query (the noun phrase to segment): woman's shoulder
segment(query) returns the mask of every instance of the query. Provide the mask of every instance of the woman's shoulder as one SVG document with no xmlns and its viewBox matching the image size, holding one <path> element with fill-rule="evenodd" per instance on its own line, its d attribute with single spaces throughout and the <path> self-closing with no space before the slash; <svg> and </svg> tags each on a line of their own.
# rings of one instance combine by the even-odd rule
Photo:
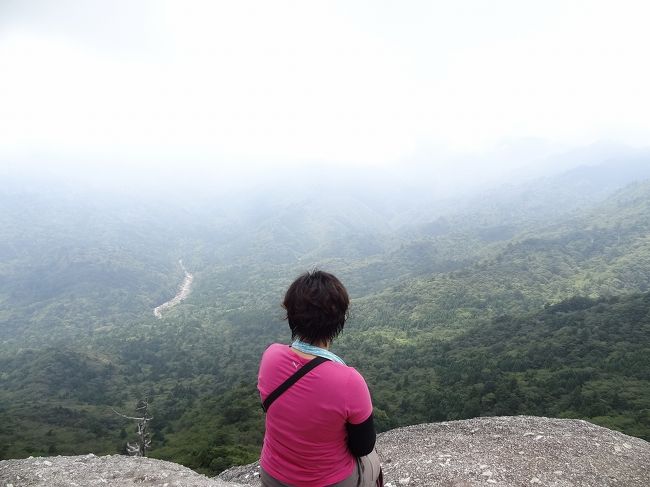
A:
<svg viewBox="0 0 650 487">
<path fill-rule="evenodd" d="M 275 353 L 279 352 L 284 349 L 289 349 L 288 345 L 279 343 L 271 343 L 266 349 L 264 353 Z"/>
<path fill-rule="evenodd" d="M 311 360 L 311 358 L 299 355 L 294 352 L 288 344 L 272 343 L 265 350 L 262 357 L 263 362 L 288 359 L 303 365 Z M 332 361 L 329 361 L 318 368 L 322 371 L 326 370 L 340 379 L 344 379 L 348 383 L 360 383 L 365 384 L 365 380 L 359 371 L 354 367 Z"/>
<path fill-rule="evenodd" d="M 329 361 L 321 367 L 324 374 L 344 387 L 339 391 L 344 394 L 351 388 L 353 390 L 357 390 L 360 388 L 367 388 L 365 380 L 361 373 L 355 368 L 351 366 L 339 363 L 333 361 Z"/>
<path fill-rule="evenodd" d="M 263 361 L 265 359 L 277 358 L 286 355 L 290 352 L 290 348 L 288 345 L 279 343 L 272 343 L 267 347 L 263 353 L 262 357 Z"/>
<path fill-rule="evenodd" d="M 363 384 L 365 387 L 366 382 L 362 374 L 355 368 L 351 366 L 344 366 L 347 370 L 348 379 L 348 383 L 356 384 L 359 385 Z"/>
</svg>

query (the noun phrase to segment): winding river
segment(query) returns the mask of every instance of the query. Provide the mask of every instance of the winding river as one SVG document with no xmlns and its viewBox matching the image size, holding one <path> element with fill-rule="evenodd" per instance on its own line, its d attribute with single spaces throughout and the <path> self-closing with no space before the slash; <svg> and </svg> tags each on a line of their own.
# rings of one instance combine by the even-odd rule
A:
<svg viewBox="0 0 650 487">
<path fill-rule="evenodd" d="M 190 292 L 194 276 L 187 271 L 183 264 L 182 260 L 178 260 L 180 265 L 185 274 L 184 279 L 180 286 L 177 294 L 170 300 L 154 308 L 153 312 L 154 316 L 160 319 L 165 311 L 175 306 L 185 299 L 186 299 Z"/>
</svg>

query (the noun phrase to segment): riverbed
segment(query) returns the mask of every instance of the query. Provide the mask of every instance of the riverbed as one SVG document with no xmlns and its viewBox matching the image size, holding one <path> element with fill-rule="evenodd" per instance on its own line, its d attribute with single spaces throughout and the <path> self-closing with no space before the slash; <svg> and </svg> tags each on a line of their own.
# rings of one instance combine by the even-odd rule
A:
<svg viewBox="0 0 650 487">
<path fill-rule="evenodd" d="M 160 319 L 163 313 L 183 301 L 190 294 L 194 276 L 186 270 L 181 260 L 178 261 L 185 274 L 184 280 L 181 284 L 177 293 L 172 299 L 154 308 L 153 312 L 154 316 Z"/>
</svg>

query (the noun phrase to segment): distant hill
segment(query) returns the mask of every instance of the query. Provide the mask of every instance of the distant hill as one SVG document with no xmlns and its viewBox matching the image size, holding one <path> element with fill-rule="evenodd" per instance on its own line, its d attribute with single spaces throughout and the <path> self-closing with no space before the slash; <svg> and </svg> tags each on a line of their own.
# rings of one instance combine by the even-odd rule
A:
<svg viewBox="0 0 650 487">
<path fill-rule="evenodd" d="M 213 474 L 233 464 L 253 462 L 260 450 L 263 420 L 255 384 L 259 356 L 269 342 L 289 340 L 280 300 L 293 277 L 315 265 L 339 275 L 353 296 L 347 329 L 333 347 L 368 378 L 375 402 L 377 423 L 381 429 L 433 420 L 466 418 L 487 414 L 542 414 L 586 418 L 642 438 L 648 435 L 647 293 L 650 289 L 650 182 L 632 181 L 645 175 L 644 161 L 615 166 L 608 163 L 484 195 L 470 201 L 439 202 L 429 198 L 397 209 L 386 203 L 397 194 L 369 195 L 367 190 L 323 198 L 316 187 L 299 195 L 259 194 L 255 203 L 218 199 L 177 200 L 178 193 L 153 201 L 72 195 L 37 190 L 0 193 L 0 457 L 119 452 L 133 436 L 133 425 L 117 416 L 110 408 L 129 413 L 144 394 L 151 399 L 154 435 L 153 457 L 177 461 L 198 471 Z M 157 320 L 151 309 L 173 296 L 183 277 L 179 257 L 195 277 L 191 296 Z"/>
<path fill-rule="evenodd" d="M 530 314 L 498 317 L 487 323 L 482 323 L 450 340 L 442 341 L 413 334 L 392 340 L 389 335 L 378 335 L 376 341 L 360 336 L 342 338 L 342 353 L 363 368 L 374 395 L 376 407 L 386 411 L 377 415 L 385 428 L 422 421 L 452 420 L 488 415 L 531 414 L 541 416 L 582 418 L 650 440 L 650 292 L 645 294 L 596 300 L 575 297 Z"/>
<path fill-rule="evenodd" d="M 547 303 L 555 303 L 576 295 L 595 297 L 647 291 L 650 285 L 650 182 L 633 184 L 619 191 L 593 209 L 589 208 L 558 221 L 525 230 L 500 247 L 487 253 L 483 260 L 476 259 L 458 270 L 405 280 L 398 285 L 357 300 L 359 328 L 390 327 L 429 329 L 462 328 L 503 313 L 515 313 L 536 309 Z"/>
<path fill-rule="evenodd" d="M 19 344 L 48 342 L 56 337 L 63 339 L 112 322 L 134 319 L 172 295 L 183 273 L 174 259 L 178 255 L 178 246 L 163 222 L 151 215 L 147 209 L 134 207 L 119 201 L 89 201 L 69 196 L 31 192 L 9 192 L 5 190 L 0 193 L 0 341 L 17 339 Z"/>
</svg>

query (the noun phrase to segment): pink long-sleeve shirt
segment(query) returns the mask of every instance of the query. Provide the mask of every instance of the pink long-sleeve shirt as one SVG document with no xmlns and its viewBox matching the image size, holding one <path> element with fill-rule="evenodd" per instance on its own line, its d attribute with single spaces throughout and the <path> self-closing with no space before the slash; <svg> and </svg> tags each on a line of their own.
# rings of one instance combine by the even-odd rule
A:
<svg viewBox="0 0 650 487">
<path fill-rule="evenodd" d="M 263 469 L 279 481 L 298 487 L 315 487 L 331 485 L 348 477 L 355 467 L 355 458 L 347 448 L 346 423 L 359 424 L 368 419 L 372 412 L 372 404 L 367 385 L 361 374 L 353 368 L 336 362 L 329 361 L 320 365 L 296 382 L 271 405 L 266 415 L 266 430 L 260 462 Z M 299 368 L 311 360 L 297 354 L 287 345 L 271 344 L 264 353 L 259 368 L 258 389 L 263 400 Z"/>
</svg>

